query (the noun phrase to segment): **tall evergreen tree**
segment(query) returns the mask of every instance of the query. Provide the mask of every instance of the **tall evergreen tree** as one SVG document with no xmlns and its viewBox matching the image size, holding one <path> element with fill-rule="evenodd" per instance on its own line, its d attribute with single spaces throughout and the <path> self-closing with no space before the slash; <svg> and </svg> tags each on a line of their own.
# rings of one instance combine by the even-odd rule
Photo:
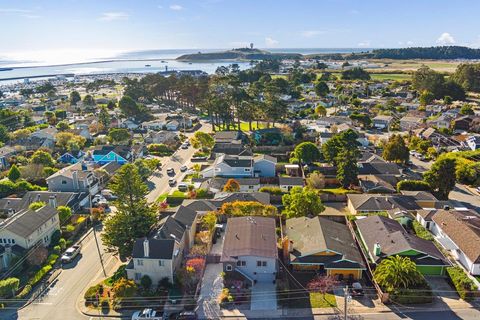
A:
<svg viewBox="0 0 480 320">
<path fill-rule="evenodd" d="M 134 242 L 137 238 L 146 236 L 151 227 L 156 221 L 155 211 L 151 205 L 147 203 L 146 196 L 148 192 L 148 188 L 142 179 L 135 165 L 131 164 L 126 164 L 116 173 L 111 184 L 111 188 L 118 197 L 116 203 L 117 213 L 105 222 L 105 231 L 101 238 L 109 249 L 117 251 L 123 257 L 131 255 Z"/>
</svg>

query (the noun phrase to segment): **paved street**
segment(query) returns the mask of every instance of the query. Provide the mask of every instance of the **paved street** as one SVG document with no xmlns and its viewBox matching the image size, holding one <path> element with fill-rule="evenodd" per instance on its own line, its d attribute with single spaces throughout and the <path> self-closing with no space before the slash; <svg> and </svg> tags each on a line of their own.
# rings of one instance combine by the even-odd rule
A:
<svg viewBox="0 0 480 320">
<path fill-rule="evenodd" d="M 156 171 L 153 176 L 149 180 L 149 187 L 151 191 L 147 196 L 147 200 L 150 202 L 154 202 L 160 195 L 170 191 L 172 188 L 167 184 L 170 177 L 166 173 L 167 168 L 173 168 L 175 171 L 175 176 L 171 176 L 177 180 L 177 185 L 185 175 L 185 173 L 180 172 L 180 167 L 184 165 L 190 168 L 192 164 L 190 160 L 196 150 L 191 146 L 187 149 L 179 149 L 170 157 L 163 157 L 161 161 L 162 165 L 162 171 Z M 211 132 L 211 125 L 205 122 L 200 122 L 203 124 L 199 130 L 205 132 Z M 188 138 L 192 137 L 194 133 L 190 132 L 185 134 Z"/>
<path fill-rule="evenodd" d="M 18 311 L 14 310 L 9 310 L 7 314 L 0 312 L 0 319 L 17 319 L 34 320 L 46 319 L 50 320 L 81 319 L 89 319 L 80 314 L 77 310 L 76 305 L 78 299 L 82 298 L 83 290 L 103 277 L 102 269 L 92 231 L 83 242 L 82 247 L 81 256 L 77 257 L 73 263 L 65 267 L 60 275 L 47 289 L 43 296 L 25 308 Z M 118 260 L 110 254 L 103 251 L 103 247 L 98 231 L 97 236 L 108 276 L 114 271 Z"/>
<path fill-rule="evenodd" d="M 472 209 L 479 213 L 480 213 L 480 194 L 472 189 L 467 187 L 464 185 L 458 183 L 455 185 L 455 189 L 450 192 L 449 197 L 450 200 L 458 202 L 458 206 L 468 207 L 466 208 Z M 432 162 L 421 161 L 414 157 L 410 157 L 410 159 L 416 168 L 413 170 L 420 172 L 424 172 L 431 168 Z"/>
</svg>

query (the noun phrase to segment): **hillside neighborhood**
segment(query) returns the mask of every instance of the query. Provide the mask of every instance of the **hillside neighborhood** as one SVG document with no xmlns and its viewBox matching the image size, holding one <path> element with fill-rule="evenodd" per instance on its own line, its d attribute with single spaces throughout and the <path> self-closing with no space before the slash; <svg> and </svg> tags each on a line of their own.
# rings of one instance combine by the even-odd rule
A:
<svg viewBox="0 0 480 320">
<path fill-rule="evenodd" d="M 134 318 L 137 311 L 159 315 L 164 319 L 275 318 L 311 317 L 315 315 L 338 316 L 413 309 L 440 311 L 480 307 L 480 64 L 462 64 L 448 77 L 424 65 L 404 80 L 373 78 L 367 70 L 376 67 L 361 59 L 346 61 L 284 58 L 280 60 L 257 61 L 250 69 L 242 70 L 235 64 L 219 68 L 212 76 L 201 72 L 94 75 L 0 84 L 0 318 L 48 315 L 47 303 L 57 304 L 67 320 L 78 315 Z M 468 68 L 476 80 L 465 75 Z"/>
</svg>

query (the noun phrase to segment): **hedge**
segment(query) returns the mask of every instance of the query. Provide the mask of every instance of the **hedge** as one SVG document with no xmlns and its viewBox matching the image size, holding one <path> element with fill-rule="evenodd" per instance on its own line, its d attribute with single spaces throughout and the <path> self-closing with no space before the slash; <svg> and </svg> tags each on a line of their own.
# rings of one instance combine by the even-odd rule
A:
<svg viewBox="0 0 480 320">
<path fill-rule="evenodd" d="M 39 282 L 52 268 L 53 267 L 49 264 L 43 267 L 35 274 L 33 278 L 31 278 L 28 282 L 29 285 L 33 286 Z"/>
<path fill-rule="evenodd" d="M 414 220 L 413 221 L 413 228 L 415 232 L 415 233 L 418 237 L 429 241 L 433 241 L 434 239 L 433 235 L 422 226 L 418 221 Z"/>
<path fill-rule="evenodd" d="M 285 194 L 280 187 L 263 187 L 259 189 L 260 192 L 264 192 L 275 195 L 281 195 Z"/>
<path fill-rule="evenodd" d="M 24 287 L 19 294 L 16 295 L 17 300 L 18 299 L 22 299 L 28 295 L 31 291 L 32 290 L 32 286 L 28 284 L 24 286 Z"/>
<path fill-rule="evenodd" d="M 447 270 L 449 277 L 461 299 L 468 301 L 473 300 L 475 291 L 478 289 L 474 282 L 470 279 L 462 268 L 458 266 L 448 267 Z"/>
<path fill-rule="evenodd" d="M 169 205 L 174 206 L 180 205 L 180 204 L 186 199 L 184 195 L 183 197 L 177 196 L 167 196 L 166 201 Z"/>
<path fill-rule="evenodd" d="M 20 282 L 18 278 L 11 277 L 0 281 L 0 297 L 8 297 L 12 295 L 18 290 L 19 284 Z"/>
<path fill-rule="evenodd" d="M 407 289 L 399 290 L 390 295 L 390 299 L 396 303 L 401 304 L 420 304 L 431 303 L 433 300 L 433 295 L 431 290 L 428 286 L 427 288 L 411 289 Z"/>
<path fill-rule="evenodd" d="M 397 183 L 397 191 L 400 192 L 401 190 L 412 191 L 430 191 L 431 189 L 430 185 L 427 182 L 419 180 L 402 180 Z"/>
</svg>

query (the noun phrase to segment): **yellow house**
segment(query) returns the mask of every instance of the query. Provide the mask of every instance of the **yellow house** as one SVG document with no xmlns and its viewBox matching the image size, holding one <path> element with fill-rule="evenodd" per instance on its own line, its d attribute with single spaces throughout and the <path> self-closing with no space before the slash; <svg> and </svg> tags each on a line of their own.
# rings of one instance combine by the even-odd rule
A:
<svg viewBox="0 0 480 320">
<path fill-rule="evenodd" d="M 349 229 L 345 224 L 331 220 L 325 217 L 317 217 L 313 218 L 301 217 L 299 218 L 287 219 L 285 231 L 286 237 L 285 252 L 289 259 L 293 270 L 302 271 L 307 271 L 314 270 L 343 279 L 358 279 L 362 277 L 362 271 L 365 270 L 365 265 L 356 243 L 351 234 Z"/>
</svg>

